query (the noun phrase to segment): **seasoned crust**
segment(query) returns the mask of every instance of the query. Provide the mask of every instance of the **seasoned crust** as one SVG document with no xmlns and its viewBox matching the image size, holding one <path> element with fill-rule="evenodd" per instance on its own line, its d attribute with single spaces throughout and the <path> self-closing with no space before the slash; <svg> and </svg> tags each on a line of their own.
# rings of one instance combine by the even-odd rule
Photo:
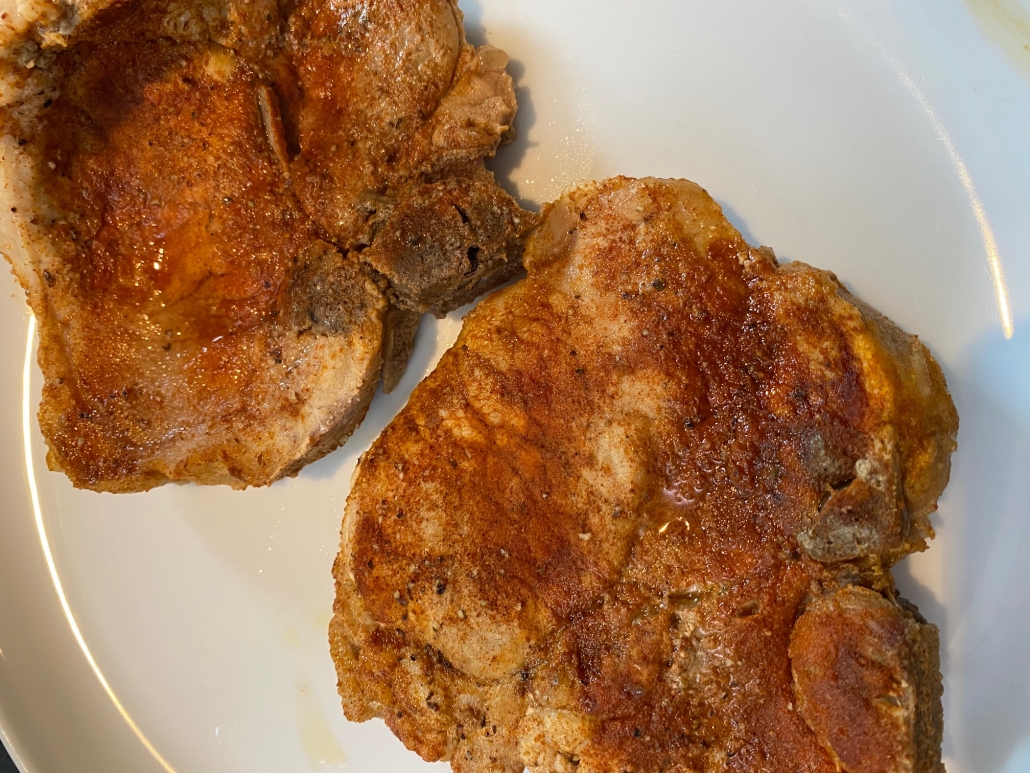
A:
<svg viewBox="0 0 1030 773">
<path fill-rule="evenodd" d="M 406 364 L 418 313 L 455 308 L 519 270 L 518 241 L 534 219 L 498 188 L 483 166 L 508 129 L 517 107 L 503 52 L 468 45 L 453 0 L 301 2 L 281 6 L 273 0 L 124 0 L 117 2 L 27 3 L 0 23 L 3 200 L 11 214 L 3 222 L 0 241 L 40 323 L 44 394 L 40 417 L 51 468 L 64 471 L 76 486 L 107 491 L 139 491 L 172 480 L 261 486 L 288 475 L 342 443 L 365 414 L 382 369 L 384 335 L 389 334 L 386 376 L 393 386 Z M 461 236 L 480 248 L 478 268 L 470 274 L 461 265 L 473 244 L 442 245 L 418 266 L 434 268 L 432 294 L 409 300 L 407 324 L 383 330 L 388 308 L 402 297 L 360 254 L 393 212 L 419 211 L 427 188 L 459 191 L 463 207 L 494 214 Z M 381 266 L 396 266 L 413 257 L 385 245 L 375 249 Z"/>
<path fill-rule="evenodd" d="M 798 706 L 790 645 L 798 616 L 818 629 L 819 599 L 860 587 L 906 621 L 915 619 L 895 603 L 889 565 L 926 543 L 930 513 L 946 481 L 958 423 L 939 370 L 923 346 L 853 300 L 832 275 L 800 264 L 778 267 L 771 250 L 749 248 L 704 190 L 686 181 L 616 179 L 575 189 L 547 209 L 523 256 L 528 278 L 486 299 L 469 315 L 459 339 L 361 461 L 344 517 L 331 638 L 345 710 L 353 720 L 381 715 L 404 743 L 428 759 L 449 759 L 456 771 L 617 773 L 662 770 L 837 770 L 835 758 Z M 940 697 L 932 627 L 919 622 L 914 650 L 889 649 L 916 687 L 913 732 L 889 740 L 898 764 L 915 759 L 916 771 L 937 771 Z M 431 675 L 410 665 L 412 655 L 434 662 Z M 800 669 L 809 652 L 797 648 Z"/>
<path fill-rule="evenodd" d="M 889 564 L 914 551 L 923 550 L 934 533 L 928 519 L 948 479 L 958 417 L 949 398 L 940 368 L 917 338 L 903 333 L 893 323 L 846 291 L 834 275 L 799 264 L 789 264 L 762 287 L 761 294 L 778 322 L 796 329 L 797 368 L 779 388 L 784 396 L 790 389 L 809 393 L 807 384 L 820 374 L 846 374 L 857 368 L 866 412 L 861 425 L 865 438 L 860 445 L 840 441 L 815 430 L 805 438 L 806 465 L 824 482 L 824 497 L 799 537 L 801 546 L 818 560 L 829 562 L 874 557 Z M 854 396 L 846 388 L 817 397 L 832 411 L 846 413 Z M 790 411 L 786 401 L 773 400 L 773 411 Z M 814 349 L 807 341 L 840 341 Z M 848 357 L 856 361 L 849 369 Z"/>
<path fill-rule="evenodd" d="M 822 744 L 847 773 L 944 772 L 940 749 L 943 736 L 942 688 L 939 667 L 939 639 L 937 629 L 906 608 L 867 588 L 848 586 L 810 601 L 792 630 L 789 649 L 799 711 Z"/>
</svg>

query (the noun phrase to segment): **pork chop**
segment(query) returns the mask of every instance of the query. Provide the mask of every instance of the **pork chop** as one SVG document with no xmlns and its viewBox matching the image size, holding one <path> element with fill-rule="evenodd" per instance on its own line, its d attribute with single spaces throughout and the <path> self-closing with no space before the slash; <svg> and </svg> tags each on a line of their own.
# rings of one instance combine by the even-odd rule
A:
<svg viewBox="0 0 1030 773">
<path fill-rule="evenodd" d="M 770 249 L 749 247 L 706 193 L 691 182 L 619 179 L 578 188 L 545 210 L 545 220 L 526 246 L 527 279 L 486 299 L 469 315 L 459 338 L 362 460 L 344 515 L 331 643 L 345 713 L 356 722 L 380 716 L 410 749 L 464 773 L 656 773 L 660 771 L 941 771 L 942 716 L 937 630 L 896 594 L 889 568 L 933 537 L 929 517 L 948 479 L 958 420 L 940 369 L 923 345 L 847 292 L 832 274 L 801 264 L 779 265 Z"/>
<path fill-rule="evenodd" d="M 422 313 L 444 314 L 520 271 L 522 242 L 537 220 L 497 186 L 484 164 L 509 131 L 517 107 L 503 52 L 467 44 L 455 0 L 373 0 L 274 2 L 270 0 L 107 0 L 96 2 L 30 4 L 3 21 L 3 201 L 8 206 L 0 242 L 40 324 L 39 360 L 45 379 L 40 417 L 51 469 L 63 470 L 77 487 L 133 492 L 171 481 L 263 485 L 297 471 L 343 442 L 365 414 L 381 374 L 391 390 L 403 372 Z M 426 239 L 425 221 L 459 224 L 453 233 Z"/>
</svg>

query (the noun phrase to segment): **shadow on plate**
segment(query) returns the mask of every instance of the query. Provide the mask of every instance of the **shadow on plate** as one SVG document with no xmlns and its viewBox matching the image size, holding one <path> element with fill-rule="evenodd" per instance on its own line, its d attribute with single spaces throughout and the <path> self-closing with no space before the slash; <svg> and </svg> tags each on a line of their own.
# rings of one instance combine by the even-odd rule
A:
<svg viewBox="0 0 1030 773">
<path fill-rule="evenodd" d="M 524 84 L 526 68 L 522 60 L 511 58 L 507 70 L 514 82 L 518 111 L 514 121 L 515 139 L 511 144 L 500 148 L 495 157 L 487 160 L 487 167 L 494 173 L 498 183 L 526 209 L 538 211 L 542 203 L 520 197 L 517 184 L 512 180 L 513 172 L 519 168 L 528 150 L 536 145 L 529 140 L 530 132 L 537 122 L 537 113 L 530 88 Z M 483 24 L 483 4 L 478 0 L 462 0 L 460 6 L 465 15 L 464 24 L 468 41 L 478 47 L 488 43 L 486 30 Z M 512 51 L 505 52 L 512 57 Z"/>
<path fill-rule="evenodd" d="M 1016 336 L 1006 341 L 1000 329 L 982 336 L 968 349 L 953 391 L 962 421 L 953 477 L 959 486 L 961 521 L 953 527 L 953 555 L 946 556 L 949 609 L 947 636 L 951 677 L 946 687 L 955 694 L 945 695 L 946 719 L 954 747 L 945 752 L 960 762 L 963 770 L 978 773 L 1026 773 L 1030 768 L 1030 635 L 1030 463 L 1030 321 L 1029 317 L 1015 321 Z M 943 611 L 929 608 L 931 616 Z"/>
<path fill-rule="evenodd" d="M 538 212 L 542 203 L 520 197 L 517 184 L 513 181 L 513 174 L 520 166 L 529 149 L 533 148 L 537 144 L 530 140 L 530 131 L 537 121 L 537 115 L 530 88 L 522 84 L 526 68 L 520 60 L 512 59 L 507 68 L 514 81 L 518 110 L 513 125 L 516 137 L 512 143 L 499 149 L 495 157 L 487 160 L 487 166 L 494 174 L 498 184 L 514 197 L 523 208 Z"/>
<path fill-rule="evenodd" d="M 716 200 L 721 208 L 724 215 L 731 225 L 738 230 L 748 244 L 754 247 L 764 246 L 755 237 L 748 227 L 745 221 L 734 208 L 724 201 Z M 791 261 L 777 254 L 777 258 L 781 264 Z"/>
</svg>

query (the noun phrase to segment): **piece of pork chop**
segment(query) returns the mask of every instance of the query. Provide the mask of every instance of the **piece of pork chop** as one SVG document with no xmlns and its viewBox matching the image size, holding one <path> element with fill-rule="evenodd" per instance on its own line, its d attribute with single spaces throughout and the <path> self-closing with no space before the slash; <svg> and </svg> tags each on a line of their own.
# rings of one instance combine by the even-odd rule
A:
<svg viewBox="0 0 1030 773">
<path fill-rule="evenodd" d="M 537 222 L 496 185 L 484 166 L 510 127 L 517 105 L 501 51 L 468 46 L 454 0 L 302 2 L 286 6 L 267 0 L 126 0 L 26 6 L 2 21 L 2 156 L 4 217 L 0 242 L 40 323 L 39 360 L 45 379 L 40 417 L 51 469 L 63 470 L 76 486 L 109 491 L 139 491 L 171 480 L 260 486 L 292 473 L 343 443 L 364 415 L 382 373 L 389 392 L 402 374 L 422 312 L 445 314 L 519 271 L 523 237 Z"/>
<path fill-rule="evenodd" d="M 942 720 L 937 630 L 895 594 L 889 567 L 933 536 L 929 518 L 947 481 L 958 421 L 938 365 L 920 343 L 848 293 L 833 275 L 798 263 L 779 266 L 770 250 L 750 248 L 703 189 L 686 181 L 616 179 L 576 189 L 551 206 L 525 251 L 527 279 L 486 299 L 469 315 L 458 340 L 363 459 L 344 516 L 331 641 L 345 712 L 353 721 L 381 717 L 411 750 L 465 772 L 657 773 L 661 771 L 941 771 Z"/>
</svg>

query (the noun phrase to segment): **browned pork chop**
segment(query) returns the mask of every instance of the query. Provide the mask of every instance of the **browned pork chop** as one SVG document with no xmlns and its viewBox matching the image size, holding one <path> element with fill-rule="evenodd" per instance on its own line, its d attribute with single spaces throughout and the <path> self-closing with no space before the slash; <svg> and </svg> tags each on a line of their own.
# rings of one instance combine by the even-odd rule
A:
<svg viewBox="0 0 1030 773">
<path fill-rule="evenodd" d="M 345 512 L 330 640 L 346 715 L 354 721 L 382 717 L 403 743 L 429 760 L 449 760 L 456 772 L 655 773 L 662 771 L 940 771 L 942 722 L 937 630 L 896 595 L 889 567 L 932 537 L 929 517 L 948 478 L 958 421 L 939 368 L 922 344 L 849 294 L 831 274 L 800 264 L 779 266 L 770 250 L 750 248 L 706 193 L 690 182 L 617 179 L 576 189 L 552 206 L 525 250 L 528 279 L 485 299 L 468 318 L 457 342 L 363 459 Z"/>
<path fill-rule="evenodd" d="M 40 324 L 39 360 L 46 379 L 39 421 L 49 446 L 48 463 L 82 487 L 111 491 L 141 490 L 169 481 L 263 485 L 296 471 L 344 441 L 364 415 L 382 372 L 388 391 L 403 373 L 421 313 L 445 314 L 520 270 L 522 241 L 537 221 L 498 187 L 483 165 L 508 132 L 517 107 L 503 52 L 468 45 L 454 0 L 305 0 L 283 5 L 267 0 L 124 0 L 33 5 L 3 22 L 3 200 L 8 206 L 0 240 Z"/>
</svg>

